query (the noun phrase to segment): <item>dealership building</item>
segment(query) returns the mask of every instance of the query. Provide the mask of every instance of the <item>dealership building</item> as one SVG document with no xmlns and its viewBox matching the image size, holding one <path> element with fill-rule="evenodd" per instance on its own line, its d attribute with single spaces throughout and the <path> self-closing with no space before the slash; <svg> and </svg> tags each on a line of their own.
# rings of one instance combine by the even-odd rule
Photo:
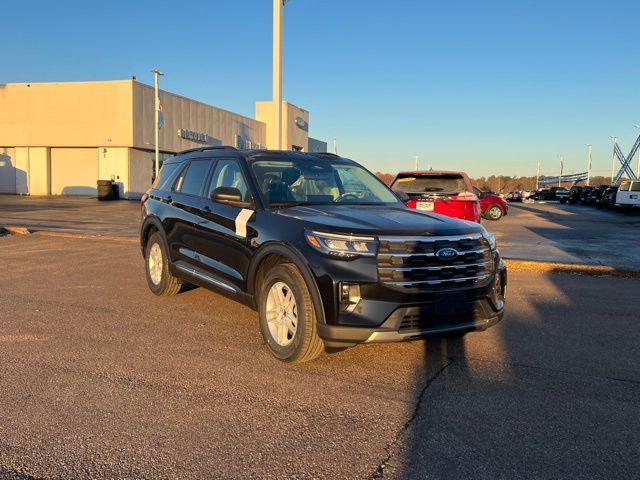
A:
<svg viewBox="0 0 640 480">
<path fill-rule="evenodd" d="M 131 79 L 114 81 L 0 84 L 0 193 L 31 195 L 96 195 L 96 180 L 112 180 L 119 185 L 121 197 L 138 199 L 151 183 L 154 173 L 154 127 L 155 105 L 153 88 Z M 255 102 L 255 119 L 243 116 L 165 91 L 160 91 L 163 125 L 159 133 L 160 160 L 184 150 L 211 145 L 230 145 L 240 148 L 274 148 L 275 138 L 273 102 Z M 326 151 L 327 143 L 308 137 L 309 111 L 283 101 L 281 143 L 286 150 Z"/>
</svg>

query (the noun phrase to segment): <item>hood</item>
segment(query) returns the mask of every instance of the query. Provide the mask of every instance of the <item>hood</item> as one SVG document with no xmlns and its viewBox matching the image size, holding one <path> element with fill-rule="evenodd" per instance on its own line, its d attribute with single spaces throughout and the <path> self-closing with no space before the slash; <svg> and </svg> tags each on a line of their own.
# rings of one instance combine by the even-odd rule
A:
<svg viewBox="0 0 640 480">
<path fill-rule="evenodd" d="M 473 233 L 481 233 L 484 229 L 478 224 L 456 219 L 433 213 L 419 211 L 402 206 L 390 206 L 348 205 L 297 206 L 278 210 L 277 214 L 297 219 L 304 223 L 306 227 L 320 231 L 351 234 L 379 235 L 385 234 L 406 235 L 459 235 Z"/>
</svg>

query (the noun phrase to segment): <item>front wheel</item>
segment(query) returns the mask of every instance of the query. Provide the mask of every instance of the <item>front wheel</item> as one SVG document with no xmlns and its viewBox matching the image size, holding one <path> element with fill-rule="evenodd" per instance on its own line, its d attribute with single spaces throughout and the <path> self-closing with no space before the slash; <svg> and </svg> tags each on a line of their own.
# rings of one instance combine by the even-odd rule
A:
<svg viewBox="0 0 640 480">
<path fill-rule="evenodd" d="M 487 216 L 490 220 L 495 221 L 499 220 L 503 215 L 504 213 L 502 209 L 499 205 L 492 205 L 487 211 Z"/>
<path fill-rule="evenodd" d="M 287 263 L 277 265 L 268 271 L 260 288 L 259 305 L 259 320 L 262 336 L 267 346 L 275 357 L 283 361 L 291 363 L 301 363 L 313 360 L 322 353 L 324 345 L 317 333 L 316 314 L 314 305 L 309 290 L 301 273 L 293 264 Z"/>
</svg>

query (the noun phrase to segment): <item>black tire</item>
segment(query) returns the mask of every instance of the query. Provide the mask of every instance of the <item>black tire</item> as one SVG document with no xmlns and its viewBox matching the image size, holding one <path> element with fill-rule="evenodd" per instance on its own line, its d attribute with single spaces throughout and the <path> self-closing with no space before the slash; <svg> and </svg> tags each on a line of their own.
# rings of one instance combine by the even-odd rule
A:
<svg viewBox="0 0 640 480">
<path fill-rule="evenodd" d="M 500 220 L 503 216 L 504 212 L 501 206 L 497 204 L 492 204 L 486 211 L 486 217 L 487 219 L 492 221 L 496 221 Z"/>
<path fill-rule="evenodd" d="M 169 269 L 169 262 L 165 244 L 159 232 L 154 232 L 149 238 L 145 250 L 145 269 L 148 286 L 155 295 L 162 296 L 169 296 L 177 294 L 180 290 L 182 285 L 182 280 L 172 275 Z M 156 244 L 160 250 L 162 259 L 161 278 L 157 284 L 153 281 L 150 270 L 150 253 Z"/>
<path fill-rule="evenodd" d="M 290 363 L 301 363 L 313 360 L 322 354 L 324 345 L 317 332 L 317 317 L 309 289 L 301 273 L 295 265 L 288 263 L 283 263 L 275 266 L 267 272 L 262 283 L 259 287 L 259 296 L 258 305 L 260 329 L 265 343 L 273 355 L 280 360 Z M 296 330 L 288 345 L 280 345 L 271 334 L 267 320 L 267 302 L 269 291 L 278 282 L 284 283 L 291 291 L 296 302 L 297 316 Z"/>
</svg>

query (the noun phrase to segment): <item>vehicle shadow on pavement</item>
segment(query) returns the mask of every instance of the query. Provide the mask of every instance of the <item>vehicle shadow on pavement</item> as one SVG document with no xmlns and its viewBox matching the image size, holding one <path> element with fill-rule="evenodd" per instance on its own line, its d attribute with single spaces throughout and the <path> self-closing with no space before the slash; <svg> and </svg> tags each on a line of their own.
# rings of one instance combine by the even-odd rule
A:
<svg viewBox="0 0 640 480">
<path fill-rule="evenodd" d="M 460 338 L 430 339 L 424 342 L 425 372 L 439 368 L 438 374 L 424 383 L 423 372 L 416 372 L 416 382 L 423 386 L 416 403 L 416 410 L 389 449 L 389 458 L 383 478 L 419 479 L 502 478 L 638 478 L 640 461 L 640 417 L 636 414 L 640 389 L 640 353 L 638 349 L 637 313 L 640 309 L 640 299 L 628 299 L 629 293 L 640 287 L 640 282 L 632 279 L 590 277 L 564 274 L 525 274 L 520 279 L 511 277 L 510 296 L 520 304 L 517 309 L 511 308 L 501 323 L 485 332 L 474 332 Z"/>
</svg>

